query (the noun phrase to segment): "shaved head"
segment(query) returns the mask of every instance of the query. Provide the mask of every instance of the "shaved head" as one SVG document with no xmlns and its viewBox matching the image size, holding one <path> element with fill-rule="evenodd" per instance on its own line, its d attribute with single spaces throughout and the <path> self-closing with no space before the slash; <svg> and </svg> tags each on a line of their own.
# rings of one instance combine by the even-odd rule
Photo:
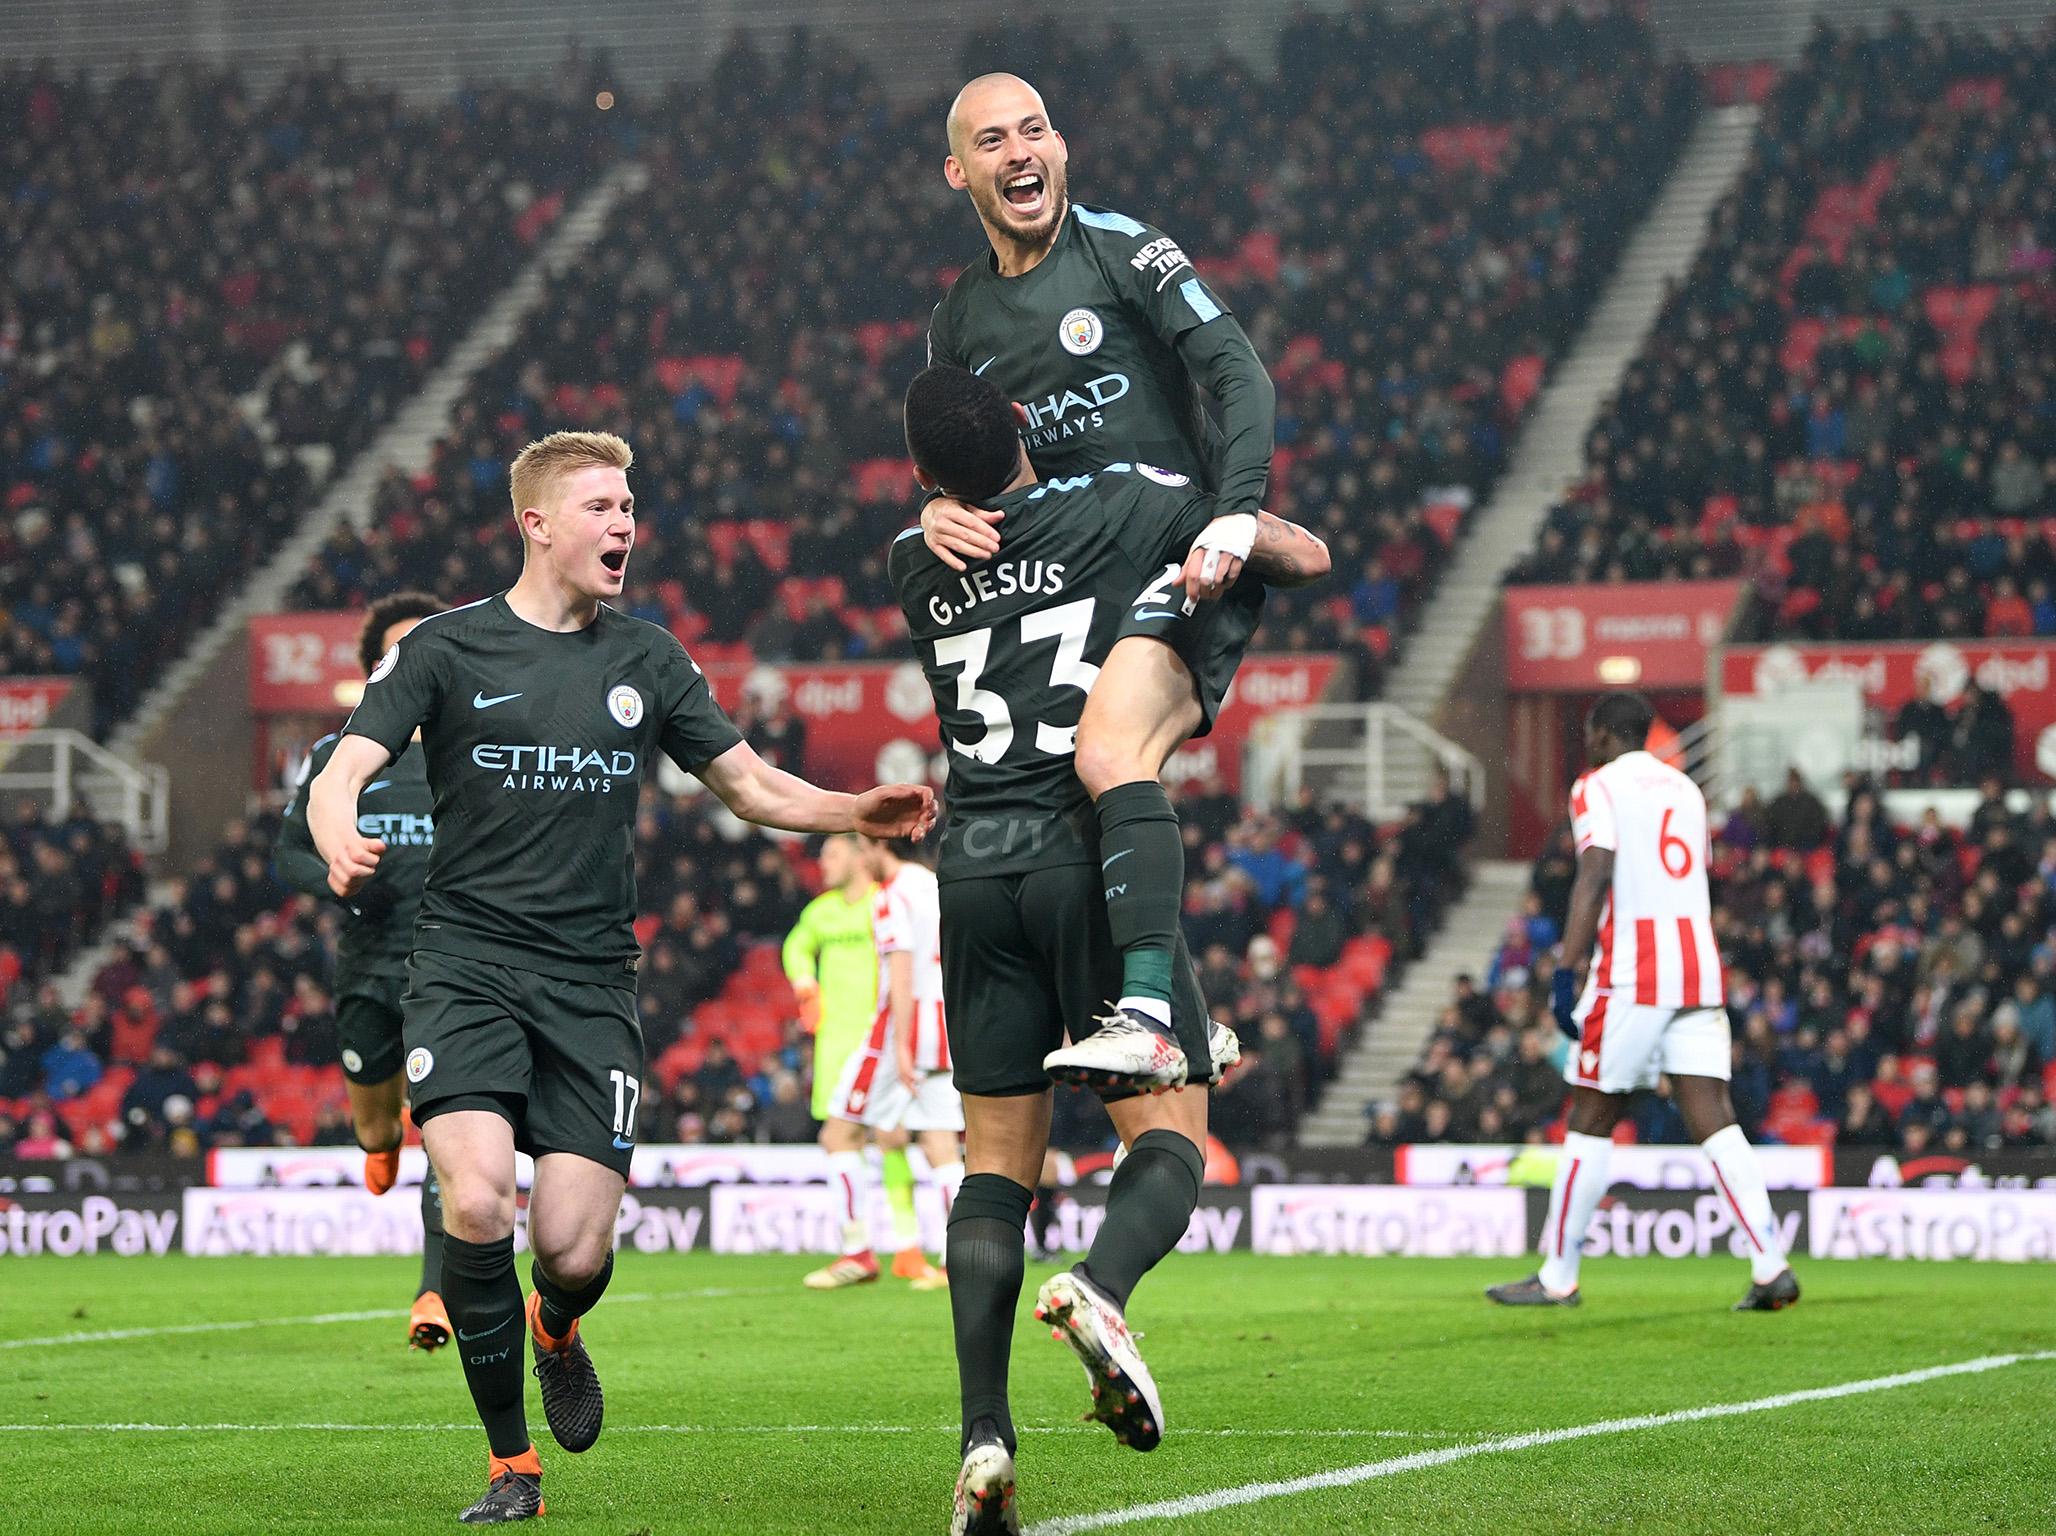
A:
<svg viewBox="0 0 2056 1536">
<path fill-rule="evenodd" d="M 1011 73 L 995 72 L 979 76 L 966 83 L 955 98 L 946 118 L 946 137 L 950 153 L 961 158 L 971 130 L 978 118 L 1015 120 L 1029 112 L 1041 114 L 1047 120 L 1046 108 L 1039 92 L 1027 81 Z"/>
<path fill-rule="evenodd" d="M 1056 240 L 1067 210 L 1067 148 L 1052 124 L 1040 93 L 1024 79 L 1009 73 L 989 73 L 972 79 L 958 93 L 945 120 L 949 151 L 944 168 L 946 182 L 956 191 L 968 193 L 993 246 L 1003 274 L 1014 275 L 1032 265 Z"/>
</svg>

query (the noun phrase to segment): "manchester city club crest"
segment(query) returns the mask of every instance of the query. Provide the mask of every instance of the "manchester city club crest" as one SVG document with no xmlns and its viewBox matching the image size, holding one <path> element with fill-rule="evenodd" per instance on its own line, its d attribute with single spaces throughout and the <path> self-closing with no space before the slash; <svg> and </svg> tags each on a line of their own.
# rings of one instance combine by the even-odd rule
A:
<svg viewBox="0 0 2056 1536">
<path fill-rule="evenodd" d="M 609 712 L 618 723 L 625 728 L 634 728 L 641 722 L 644 712 L 644 702 L 638 691 L 630 685 L 620 684 L 608 691 L 607 702 Z"/>
<path fill-rule="evenodd" d="M 1088 356 L 1099 348 L 1104 338 L 1104 326 L 1096 312 L 1088 307 L 1077 307 L 1066 313 L 1060 323 L 1059 332 L 1060 345 L 1073 356 Z"/>
<path fill-rule="evenodd" d="M 418 1084 L 430 1074 L 434 1066 L 434 1057 L 430 1051 L 422 1047 L 417 1047 L 408 1053 L 405 1066 L 406 1074 L 409 1082 Z"/>
</svg>

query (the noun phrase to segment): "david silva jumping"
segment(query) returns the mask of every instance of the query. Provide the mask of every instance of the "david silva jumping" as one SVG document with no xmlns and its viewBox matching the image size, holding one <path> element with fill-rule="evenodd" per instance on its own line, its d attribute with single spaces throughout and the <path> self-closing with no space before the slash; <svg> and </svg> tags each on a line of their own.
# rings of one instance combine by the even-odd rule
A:
<svg viewBox="0 0 2056 1536">
<path fill-rule="evenodd" d="M 1128 612 L 1077 727 L 1075 771 L 1090 795 L 1104 859 L 1123 873 L 1103 890 L 1114 940 L 1122 955 L 1121 980 L 1088 1043 L 1079 1041 L 1050 1068 L 1065 1083 L 1165 1088 L 1208 1075 L 1180 1046 L 1170 1025 L 1174 942 L 1184 890 L 1184 849 L 1179 821 L 1158 776 L 1180 744 L 1211 729 L 1262 613 L 1262 583 L 1238 578 L 1253 549 L 1273 451 L 1275 391 L 1246 334 L 1173 237 L 1124 213 L 1070 201 L 1067 146 L 1035 88 L 1012 74 L 986 74 L 964 85 L 948 113 L 945 181 L 973 202 L 990 250 L 965 268 L 933 314 L 929 362 L 958 365 L 998 386 L 1021 410 L 1021 439 L 1038 476 L 1053 482 L 1119 463 L 1153 465 L 1216 495 L 1213 515 L 1183 550 L 1169 552 L 1149 598 Z M 951 570 L 996 555 L 1007 532 L 1005 511 L 942 494 L 922 510 L 926 546 Z"/>
</svg>

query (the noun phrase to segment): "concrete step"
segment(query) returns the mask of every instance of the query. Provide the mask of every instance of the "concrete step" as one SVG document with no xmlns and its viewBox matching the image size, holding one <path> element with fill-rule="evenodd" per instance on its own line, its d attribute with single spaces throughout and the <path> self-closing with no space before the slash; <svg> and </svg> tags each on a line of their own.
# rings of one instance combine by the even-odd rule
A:
<svg viewBox="0 0 2056 1536">
<path fill-rule="evenodd" d="M 1528 887 L 1528 865 L 1511 861 L 1483 861 L 1473 869 L 1471 883 L 1421 957 L 1410 963 L 1383 1002 L 1376 1017 L 1347 1054 L 1315 1110 L 1301 1123 L 1299 1140 L 1306 1145 L 1356 1145 L 1364 1139 L 1367 1107 L 1390 1095 L 1394 1084 L 1412 1068 L 1451 997 L 1455 976 L 1464 971 L 1482 971 L 1504 925 Z"/>
</svg>

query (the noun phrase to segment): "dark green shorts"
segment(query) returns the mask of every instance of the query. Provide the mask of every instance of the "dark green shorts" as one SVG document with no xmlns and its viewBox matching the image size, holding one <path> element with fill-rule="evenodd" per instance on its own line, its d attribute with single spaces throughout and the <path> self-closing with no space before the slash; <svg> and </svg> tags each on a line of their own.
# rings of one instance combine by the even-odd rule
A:
<svg viewBox="0 0 2056 1536">
<path fill-rule="evenodd" d="M 1038 1092 L 1052 1084 L 1041 1063 L 1050 1052 L 1090 1035 L 1121 989 L 1123 963 L 1111 939 L 1097 867 L 1081 864 L 1012 875 L 951 880 L 939 886 L 945 1014 L 955 1084 L 961 1093 L 1000 1096 Z M 1210 1080 L 1206 1005 L 1181 936 L 1173 965 L 1173 1023 L 1197 1081 Z"/>
<path fill-rule="evenodd" d="M 346 1077 L 354 1083 L 369 1085 L 386 1082 L 400 1072 L 404 1053 L 403 1038 L 402 996 L 406 983 L 404 977 L 372 975 L 339 977 L 335 1008 L 340 1058 Z"/>
<path fill-rule="evenodd" d="M 1223 599 L 1197 604 L 1192 613 L 1166 620 L 1165 612 L 1181 613 L 1185 599 L 1176 586 L 1162 576 L 1126 611 L 1116 632 L 1116 642 L 1135 634 L 1164 642 L 1176 652 L 1193 675 L 1203 716 L 1193 738 L 1210 733 L 1249 644 L 1261 621 L 1265 587 L 1253 578 L 1240 579 Z"/>
<path fill-rule="evenodd" d="M 576 981 L 434 951 L 417 950 L 409 960 L 409 984 L 404 999 L 405 1066 L 413 1115 L 417 1124 L 452 1109 L 490 1109 L 510 1119 L 518 1149 L 533 1155 L 560 1152 L 575 1154 L 627 1174 L 633 1147 L 645 1056 L 633 989 Z"/>
</svg>

